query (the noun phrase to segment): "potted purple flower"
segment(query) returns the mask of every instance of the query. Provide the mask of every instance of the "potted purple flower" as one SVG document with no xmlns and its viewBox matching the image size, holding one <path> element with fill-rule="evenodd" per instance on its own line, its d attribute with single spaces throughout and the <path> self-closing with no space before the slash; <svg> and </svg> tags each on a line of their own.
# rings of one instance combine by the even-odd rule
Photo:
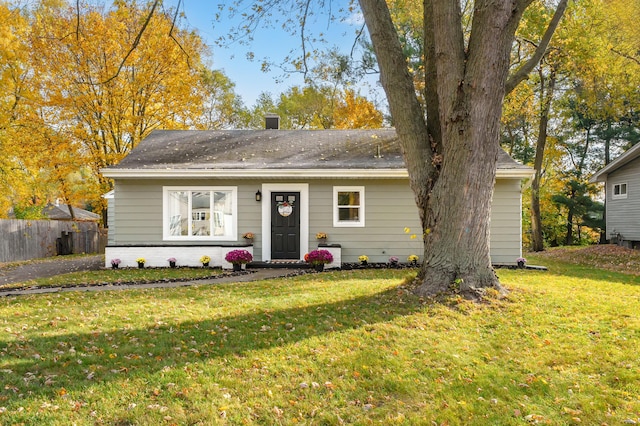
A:
<svg viewBox="0 0 640 426">
<path fill-rule="evenodd" d="M 316 271 L 321 271 L 324 269 L 324 265 L 333 262 L 333 257 L 330 251 L 322 249 L 318 249 L 310 252 L 305 255 L 305 260 L 313 266 Z"/>
<path fill-rule="evenodd" d="M 118 269 L 119 265 L 121 262 L 121 260 L 117 258 L 111 260 L 111 265 L 113 269 Z"/>
<path fill-rule="evenodd" d="M 244 249 L 239 249 L 235 250 L 230 250 L 225 256 L 225 261 L 232 263 L 234 271 L 239 271 L 242 269 L 242 265 L 251 262 L 253 258 L 250 252 Z"/>
</svg>

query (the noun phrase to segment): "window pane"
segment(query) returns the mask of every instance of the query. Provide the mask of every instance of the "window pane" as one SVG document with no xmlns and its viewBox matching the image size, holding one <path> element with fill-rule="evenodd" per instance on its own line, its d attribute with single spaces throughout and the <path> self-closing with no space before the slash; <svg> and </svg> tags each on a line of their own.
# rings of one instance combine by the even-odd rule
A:
<svg viewBox="0 0 640 426">
<path fill-rule="evenodd" d="M 620 185 L 616 185 L 618 184 L 614 185 L 614 195 L 619 195 L 620 193 Z"/>
<path fill-rule="evenodd" d="M 359 208 L 339 208 L 338 211 L 339 217 L 339 221 L 359 221 Z"/>
<path fill-rule="evenodd" d="M 233 210 L 232 199 L 232 195 L 231 191 L 214 191 L 213 227 L 215 236 L 226 236 L 231 237 L 232 225 L 232 216 Z"/>
<path fill-rule="evenodd" d="M 198 236 L 207 236 L 211 234 L 210 216 L 210 205 L 211 191 L 194 191 L 192 194 L 192 225 L 193 235 Z"/>
<path fill-rule="evenodd" d="M 184 236 L 188 235 L 188 191 L 171 191 L 169 194 L 169 234 L 173 236 Z"/>
<path fill-rule="evenodd" d="M 627 192 L 627 184 L 621 184 L 621 186 L 620 193 L 622 194 L 626 194 Z"/>
<path fill-rule="evenodd" d="M 338 192 L 338 206 L 360 206 L 360 192 Z"/>
</svg>

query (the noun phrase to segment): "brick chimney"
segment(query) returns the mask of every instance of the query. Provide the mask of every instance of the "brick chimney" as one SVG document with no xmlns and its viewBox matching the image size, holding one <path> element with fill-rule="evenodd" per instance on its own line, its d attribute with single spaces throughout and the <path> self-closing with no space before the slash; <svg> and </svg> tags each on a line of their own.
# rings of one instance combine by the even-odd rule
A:
<svg viewBox="0 0 640 426">
<path fill-rule="evenodd" d="M 280 119 L 279 115 L 272 113 L 267 113 L 265 116 L 265 129 L 269 129 L 278 130 L 279 128 Z"/>
</svg>

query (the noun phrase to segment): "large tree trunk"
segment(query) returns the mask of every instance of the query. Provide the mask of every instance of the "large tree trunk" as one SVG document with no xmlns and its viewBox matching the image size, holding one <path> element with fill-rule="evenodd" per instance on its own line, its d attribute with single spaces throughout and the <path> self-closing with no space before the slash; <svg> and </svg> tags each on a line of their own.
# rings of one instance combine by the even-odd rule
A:
<svg viewBox="0 0 640 426">
<path fill-rule="evenodd" d="M 492 267 L 489 252 L 490 215 L 499 145 L 499 125 L 509 63 L 509 55 L 516 28 L 524 10 L 533 0 L 476 0 L 471 33 L 466 47 L 461 18 L 460 2 L 448 0 L 424 0 L 426 100 L 426 119 L 417 99 L 414 85 L 385 0 L 359 0 L 377 58 L 392 117 L 401 142 L 412 188 L 424 230 L 424 260 L 416 293 L 425 296 L 456 293 L 472 298 L 480 297 L 486 288 L 502 289 Z"/>
<path fill-rule="evenodd" d="M 381 79 L 389 100 L 391 112 L 405 151 L 405 159 L 424 230 L 424 261 L 417 293 L 426 296 L 456 292 L 475 298 L 487 287 L 502 289 L 492 267 L 489 252 L 490 211 L 499 145 L 499 123 L 510 48 L 519 15 L 511 3 L 491 2 L 477 9 L 474 18 L 474 29 L 466 52 L 460 21 L 461 12 L 459 2 L 443 1 L 425 2 L 425 40 L 427 80 L 427 122 L 418 103 L 416 93 L 384 0 L 360 1 L 381 70 Z"/>
</svg>

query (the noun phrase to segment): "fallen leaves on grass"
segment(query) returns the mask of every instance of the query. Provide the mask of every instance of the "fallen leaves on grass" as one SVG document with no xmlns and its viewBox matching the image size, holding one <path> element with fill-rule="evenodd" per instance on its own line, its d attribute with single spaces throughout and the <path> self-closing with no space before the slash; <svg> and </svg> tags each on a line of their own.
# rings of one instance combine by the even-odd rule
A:
<svg viewBox="0 0 640 426">
<path fill-rule="evenodd" d="M 543 252 L 535 253 L 538 257 L 592 267 L 610 271 L 636 275 L 640 275 L 640 250 L 635 250 L 609 244 L 584 247 L 568 247 L 554 248 Z"/>
</svg>

